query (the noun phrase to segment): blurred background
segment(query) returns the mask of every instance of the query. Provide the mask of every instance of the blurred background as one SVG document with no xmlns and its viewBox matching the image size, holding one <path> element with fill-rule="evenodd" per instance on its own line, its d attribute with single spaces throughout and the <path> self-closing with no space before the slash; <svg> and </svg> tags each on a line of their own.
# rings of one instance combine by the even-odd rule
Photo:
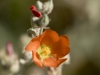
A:
<svg viewBox="0 0 100 75">
<path fill-rule="evenodd" d="M 53 0 L 54 4 L 54 8 L 52 12 L 49 16 L 51 20 L 50 24 L 49 25 L 50 28 L 58 32 L 60 36 L 61 35 L 64 34 L 68 36 L 70 41 L 70 50 L 71 60 L 69 65 L 64 65 L 62 75 L 100 75 L 100 0 Z M 21 53 L 23 49 L 24 46 L 27 45 L 30 39 L 27 35 L 26 33 L 27 31 L 31 26 L 31 17 L 33 16 L 30 10 L 30 6 L 35 4 L 36 0 L 0 0 L 0 52 L 1 50 L 0 54 L 2 54 L 2 50 L 5 50 L 6 46 L 6 44 L 8 41 L 12 42 L 14 50 L 17 55 L 17 58 L 21 57 Z M 33 67 L 29 68 L 28 71 L 23 72 L 24 74 L 25 75 L 45 75 L 45 70 L 38 67 L 33 64 Z M 4 68 L 0 67 L 0 75 L 7 75 Z M 47 0 L 42 0 L 40 1 L 44 2 Z M 40 72 L 42 73 L 37 73 Z M 21 75 L 23 75 L 22 73 Z"/>
</svg>

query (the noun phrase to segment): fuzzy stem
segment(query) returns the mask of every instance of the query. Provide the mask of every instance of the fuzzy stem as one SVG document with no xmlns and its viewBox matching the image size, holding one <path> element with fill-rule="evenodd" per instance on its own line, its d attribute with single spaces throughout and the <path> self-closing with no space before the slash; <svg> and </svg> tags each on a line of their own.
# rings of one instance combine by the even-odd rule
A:
<svg viewBox="0 0 100 75">
<path fill-rule="evenodd" d="M 43 32 L 43 27 L 41 27 L 40 30 L 40 36 Z"/>
<path fill-rule="evenodd" d="M 62 65 L 60 65 L 60 66 L 56 68 L 50 67 L 49 66 L 47 72 L 48 74 L 49 75 L 62 75 Z"/>
</svg>

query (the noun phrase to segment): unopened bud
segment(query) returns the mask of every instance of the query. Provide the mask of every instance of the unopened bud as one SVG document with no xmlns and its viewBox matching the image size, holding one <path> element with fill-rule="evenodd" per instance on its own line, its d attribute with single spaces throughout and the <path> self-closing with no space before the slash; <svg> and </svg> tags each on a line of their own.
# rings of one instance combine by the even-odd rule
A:
<svg viewBox="0 0 100 75">
<path fill-rule="evenodd" d="M 48 15 L 46 14 L 44 14 L 38 21 L 40 27 L 44 27 L 48 25 L 50 21 Z"/>
<path fill-rule="evenodd" d="M 38 0 L 37 2 L 36 0 L 36 6 L 37 10 L 41 11 L 43 8 L 43 3 L 42 2 Z"/>
<path fill-rule="evenodd" d="M 54 4 L 53 6 L 53 0 L 49 0 L 43 4 L 43 12 L 47 14 L 50 14 L 52 12 Z"/>
<path fill-rule="evenodd" d="M 37 10 L 35 6 L 32 5 L 30 8 L 32 10 Z"/>
<path fill-rule="evenodd" d="M 42 17 L 42 13 L 37 10 L 35 6 L 32 5 L 30 8 L 35 17 L 40 17 L 38 18 Z"/>
<path fill-rule="evenodd" d="M 13 47 L 11 42 L 7 42 L 6 48 L 6 52 L 8 56 L 14 55 L 13 54 Z"/>
<path fill-rule="evenodd" d="M 27 31 L 28 36 L 32 38 L 38 36 L 39 36 L 39 34 L 40 28 L 33 28 L 35 29 L 31 28 L 28 30 Z"/>
<path fill-rule="evenodd" d="M 37 28 L 38 27 L 37 24 L 39 23 L 37 23 L 39 19 L 38 17 L 33 17 L 31 20 L 31 24 L 32 28 Z"/>
</svg>

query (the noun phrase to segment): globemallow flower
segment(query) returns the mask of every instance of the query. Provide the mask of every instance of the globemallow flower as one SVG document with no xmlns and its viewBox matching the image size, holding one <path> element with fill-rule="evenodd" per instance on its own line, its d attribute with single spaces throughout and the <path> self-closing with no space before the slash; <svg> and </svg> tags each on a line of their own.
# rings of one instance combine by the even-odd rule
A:
<svg viewBox="0 0 100 75">
<path fill-rule="evenodd" d="M 26 47 L 26 49 L 25 47 L 26 51 L 32 51 L 32 58 L 34 62 L 35 63 L 40 67 L 46 66 L 49 67 L 55 67 L 55 68 L 57 67 L 66 60 L 68 59 L 66 58 L 62 58 L 65 56 L 69 53 L 70 50 L 69 45 L 69 41 L 67 36 L 63 35 L 59 37 L 59 35 L 54 31 L 49 29 L 47 30 L 46 30 L 39 36 L 32 39 Z"/>
</svg>

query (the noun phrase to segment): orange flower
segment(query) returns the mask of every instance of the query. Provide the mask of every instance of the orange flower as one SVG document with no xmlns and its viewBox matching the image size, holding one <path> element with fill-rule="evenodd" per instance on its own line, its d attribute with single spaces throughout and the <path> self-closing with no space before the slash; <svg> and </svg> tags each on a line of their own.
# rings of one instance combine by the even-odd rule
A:
<svg viewBox="0 0 100 75">
<path fill-rule="evenodd" d="M 63 58 L 64 56 L 68 54 L 70 50 L 69 45 L 69 41 L 67 37 L 67 36 L 64 35 L 59 37 L 59 36 L 55 31 L 48 29 L 49 30 L 45 30 L 42 35 L 38 36 L 40 37 L 33 38 L 30 42 L 26 47 L 25 49 L 28 51 L 32 51 L 32 57 L 34 61 L 38 66 L 43 67 L 43 65 L 49 67 L 57 67 L 68 58 Z"/>
</svg>

